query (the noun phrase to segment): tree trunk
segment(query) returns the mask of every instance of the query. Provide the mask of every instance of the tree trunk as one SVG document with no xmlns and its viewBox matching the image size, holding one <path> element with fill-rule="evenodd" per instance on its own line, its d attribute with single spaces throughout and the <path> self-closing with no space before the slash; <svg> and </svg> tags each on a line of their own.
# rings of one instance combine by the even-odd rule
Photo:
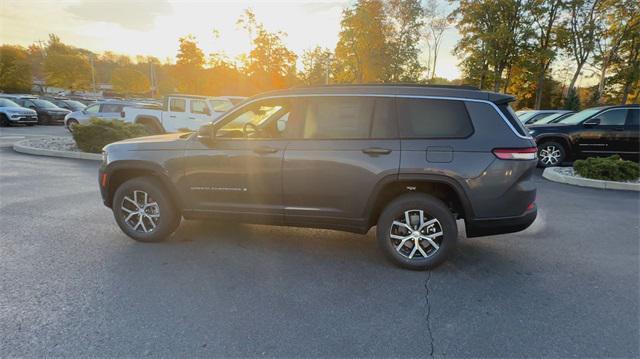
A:
<svg viewBox="0 0 640 359">
<path fill-rule="evenodd" d="M 509 66 L 507 70 L 507 74 L 504 85 L 503 89 L 503 93 L 507 93 L 510 82 L 512 70 L 512 66 Z"/>
<path fill-rule="evenodd" d="M 543 63 L 540 68 L 540 73 L 539 71 L 536 89 L 536 92 L 534 108 L 535 110 L 539 110 L 541 106 L 543 89 L 545 73 L 546 73 L 546 67 Z"/>
<path fill-rule="evenodd" d="M 567 91 L 567 93 L 574 89 L 575 85 L 576 82 L 580 74 L 582 68 L 584 64 L 584 62 L 582 63 L 578 63 L 577 66 L 576 70 L 571 81 Z"/>
</svg>

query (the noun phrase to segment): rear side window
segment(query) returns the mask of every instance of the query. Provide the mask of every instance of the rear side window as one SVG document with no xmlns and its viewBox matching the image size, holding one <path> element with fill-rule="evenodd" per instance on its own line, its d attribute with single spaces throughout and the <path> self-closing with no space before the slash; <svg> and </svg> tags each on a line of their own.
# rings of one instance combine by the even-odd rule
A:
<svg viewBox="0 0 640 359">
<path fill-rule="evenodd" d="M 117 104 L 102 104 L 101 112 L 110 113 L 120 112 L 122 108 L 122 106 Z"/>
<path fill-rule="evenodd" d="M 304 113 L 303 139 L 364 139 L 369 138 L 371 122 L 374 104 L 373 99 L 364 97 L 320 97 L 307 100 L 307 104 Z"/>
<path fill-rule="evenodd" d="M 209 110 L 205 101 L 203 100 L 193 100 L 193 98 L 190 102 L 190 109 L 191 113 L 198 114 L 209 114 Z"/>
<path fill-rule="evenodd" d="M 463 101 L 449 100 L 425 99 L 397 98 L 397 109 L 401 138 L 463 138 L 473 134 L 473 128 L 469 116 Z"/>
<path fill-rule="evenodd" d="M 629 114 L 628 115 L 627 124 L 630 126 L 639 126 L 640 124 L 640 109 L 632 109 L 628 110 Z"/>
<path fill-rule="evenodd" d="M 186 100 L 184 99 L 174 98 L 170 100 L 170 111 L 173 112 L 185 112 L 186 104 Z"/>
<path fill-rule="evenodd" d="M 501 104 L 497 106 L 500 111 L 505 117 L 513 129 L 520 135 L 526 137 L 528 134 L 525 129 L 522 123 L 509 105 L 510 104 Z"/>
</svg>

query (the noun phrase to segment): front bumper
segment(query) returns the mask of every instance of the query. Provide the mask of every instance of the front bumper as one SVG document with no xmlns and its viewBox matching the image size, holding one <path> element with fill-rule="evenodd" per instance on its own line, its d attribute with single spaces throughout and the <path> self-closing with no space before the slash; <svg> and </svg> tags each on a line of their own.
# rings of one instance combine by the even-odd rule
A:
<svg viewBox="0 0 640 359">
<path fill-rule="evenodd" d="M 534 203 L 532 208 L 528 209 L 525 213 L 519 216 L 509 217 L 493 218 L 471 219 L 466 222 L 466 233 L 468 238 L 504 234 L 518 232 L 526 229 L 534 222 L 537 216 L 537 207 Z"/>
<path fill-rule="evenodd" d="M 64 119 L 66 115 L 67 114 L 43 114 L 39 116 L 40 118 L 40 123 L 47 124 L 64 124 Z"/>
<path fill-rule="evenodd" d="M 38 122 L 38 118 L 37 115 L 20 115 L 19 117 L 15 117 L 13 116 L 9 117 L 9 119 L 12 123 L 25 124 L 34 124 Z"/>
</svg>

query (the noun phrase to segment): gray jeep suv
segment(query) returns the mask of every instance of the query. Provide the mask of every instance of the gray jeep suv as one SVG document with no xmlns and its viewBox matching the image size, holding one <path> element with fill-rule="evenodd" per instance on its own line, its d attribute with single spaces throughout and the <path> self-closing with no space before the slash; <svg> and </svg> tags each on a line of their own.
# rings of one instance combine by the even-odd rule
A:
<svg viewBox="0 0 640 359">
<path fill-rule="evenodd" d="M 467 237 L 516 232 L 527 228 L 536 218 L 534 171 L 537 161 L 535 144 L 509 106 L 512 96 L 469 89 L 426 86 L 362 85 L 288 89 L 259 95 L 249 99 L 227 113 L 214 125 L 204 126 L 196 133 L 162 135 L 122 141 L 106 146 L 99 174 L 99 184 L 104 203 L 113 210 L 116 222 L 126 234 L 136 240 L 150 242 L 163 240 L 173 233 L 181 219 L 210 218 L 218 220 L 332 229 L 362 233 L 377 225 L 377 238 L 382 249 L 391 260 L 408 269 L 428 269 L 442 263 L 453 250 L 458 236 L 456 219 L 465 220 Z"/>
</svg>

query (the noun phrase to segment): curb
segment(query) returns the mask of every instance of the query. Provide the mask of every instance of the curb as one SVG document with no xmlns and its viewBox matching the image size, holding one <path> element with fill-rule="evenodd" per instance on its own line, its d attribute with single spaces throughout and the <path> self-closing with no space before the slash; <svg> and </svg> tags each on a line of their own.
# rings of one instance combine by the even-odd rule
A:
<svg viewBox="0 0 640 359">
<path fill-rule="evenodd" d="M 101 154 L 99 154 L 80 152 L 64 151 L 43 149 L 27 146 L 26 144 L 29 140 L 23 140 L 13 144 L 13 150 L 17 152 L 26 154 L 35 155 L 55 157 L 78 159 L 98 161 L 102 160 Z"/>
<path fill-rule="evenodd" d="M 611 190 L 624 190 L 640 192 L 640 183 L 631 183 L 611 181 L 591 179 L 571 176 L 559 173 L 556 167 L 552 167 L 544 169 L 542 176 L 548 180 L 561 183 L 578 186 Z"/>
</svg>

